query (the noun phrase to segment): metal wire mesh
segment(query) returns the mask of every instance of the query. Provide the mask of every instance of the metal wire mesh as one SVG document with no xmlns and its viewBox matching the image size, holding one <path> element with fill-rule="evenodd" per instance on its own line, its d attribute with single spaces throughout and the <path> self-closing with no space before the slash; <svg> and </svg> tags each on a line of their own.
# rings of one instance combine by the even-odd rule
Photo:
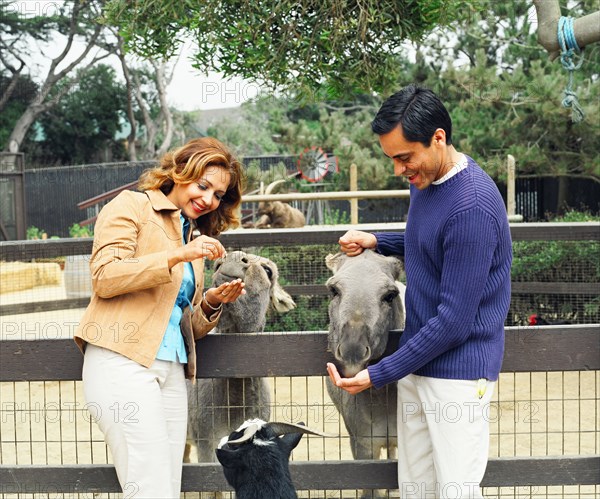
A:
<svg viewBox="0 0 600 499">
<path fill-rule="evenodd" d="M 490 457 L 591 455 L 600 453 L 600 374 L 597 370 L 576 372 L 502 373 L 490 411 L 491 435 Z M 0 465 L 106 464 L 111 460 L 102 436 L 88 410 L 79 381 L 46 381 L 42 382 L 0 382 Z M 1 340 L 70 338 L 83 311 L 82 305 L 71 309 L 65 300 L 86 296 L 84 266 L 69 276 L 69 270 L 79 260 L 71 256 L 47 259 L 41 246 L 35 259 L 25 262 L 0 262 L 0 305 L 2 309 Z M 344 424 L 328 396 L 323 377 L 268 378 L 271 391 L 271 419 L 295 422 L 301 421 L 319 430 L 338 435 L 336 439 L 304 437 L 292 456 L 295 461 L 351 459 L 350 443 Z M 524 324 L 530 312 L 542 313 L 547 319 L 587 323 L 599 323 L 597 295 L 585 294 L 524 293 L 514 295 L 509 324 Z M 243 248 L 274 260 L 280 269 L 280 280 L 284 286 L 315 286 L 324 284 L 330 274 L 324 263 L 325 255 L 337 251 L 336 245 L 307 245 L 283 247 Z M 562 246 L 551 250 L 570 257 L 557 260 L 551 282 L 564 282 L 588 284 L 599 282 L 598 263 L 594 256 L 599 251 L 597 242 L 564 241 Z M 271 315 L 267 326 L 268 331 L 327 330 L 327 293 L 294 295 L 299 308 L 285 315 Z M 511 498 L 600 498 L 600 486 L 588 486 L 487 488 L 484 492 L 486 497 Z M 299 492 L 300 498 L 358 497 L 358 491 L 313 490 Z M 91 497 L 91 494 L 59 494 L 45 489 L 37 494 L 0 494 L 3 499 L 39 497 L 50 498 Z M 531 269 L 513 279 L 517 282 L 541 282 L 540 276 Z M 39 311 L 41 302 L 60 303 L 59 309 Z M 532 252 L 532 247 L 521 249 L 516 243 L 515 254 Z M 100 494 L 93 497 L 121 497 L 121 494 Z M 199 493 L 185 493 L 186 498 L 199 498 Z M 388 497 L 398 497 L 398 491 L 387 491 Z M 70 280 L 74 281 L 68 290 L 66 283 Z"/>
</svg>

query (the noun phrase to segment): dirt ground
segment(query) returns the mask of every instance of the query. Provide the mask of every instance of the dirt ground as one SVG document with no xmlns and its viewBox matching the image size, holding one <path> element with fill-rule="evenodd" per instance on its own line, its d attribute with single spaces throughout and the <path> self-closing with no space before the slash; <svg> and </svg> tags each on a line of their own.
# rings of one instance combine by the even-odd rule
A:
<svg viewBox="0 0 600 499">
<path fill-rule="evenodd" d="M 491 430 L 490 457 L 578 455 L 600 454 L 600 371 L 576 372 L 502 374 L 496 388 L 494 399 L 489 411 Z M 80 382 L 48 382 L 0 382 L 0 464 L 97 464 L 111 462 L 101 434 L 87 411 Z M 269 378 L 272 394 L 272 420 L 303 422 L 311 427 L 340 437 L 334 438 L 304 437 L 292 455 L 295 461 L 352 459 L 347 432 L 328 395 L 323 377 Z M 2 340 L 70 337 L 83 309 L 1 317 L 0 349 Z M 600 498 L 600 486 L 577 486 L 573 487 L 531 487 L 484 490 L 487 498 Z M 64 298 L 64 289 L 59 285 L 0 295 L 0 304 L 5 304 Z M 299 491 L 300 497 L 322 498 L 357 497 L 356 491 Z M 55 494 L 20 495 L 18 499 L 63 497 Z M 0 499 L 16 499 L 16 495 L 2 494 L 0 488 Z M 187 499 L 197 499 L 199 494 L 181 494 Z M 398 497 L 397 491 L 391 491 L 389 497 Z M 93 495 L 97 499 L 109 495 Z"/>
</svg>

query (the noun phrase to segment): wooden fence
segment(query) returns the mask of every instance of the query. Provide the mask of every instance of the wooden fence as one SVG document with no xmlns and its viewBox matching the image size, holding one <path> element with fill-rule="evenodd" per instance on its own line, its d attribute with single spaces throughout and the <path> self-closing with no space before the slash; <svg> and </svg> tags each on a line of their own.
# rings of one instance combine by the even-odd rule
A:
<svg viewBox="0 0 600 499">
<path fill-rule="evenodd" d="M 325 364 L 333 359 L 327 349 L 326 331 L 207 336 L 203 339 L 198 361 L 200 377 L 297 376 L 326 376 Z M 535 327 L 507 327 L 503 372 L 544 372 L 600 370 L 600 324 Z M 600 485 L 600 455 L 561 456 L 495 458 L 490 460 L 482 485 L 488 487 Z M 71 340 L 9 340 L 0 342 L 0 382 L 81 380 L 82 357 Z M 120 490 L 112 465 L 0 465 L 0 494 L 33 493 L 65 493 L 116 492 Z M 290 467 L 296 487 L 301 490 L 374 489 L 394 489 L 398 487 L 395 460 L 375 461 L 293 461 Z M 302 244 L 333 244 L 347 228 L 327 228 L 310 228 L 273 231 L 236 231 L 224 234 L 221 239 L 227 247 L 238 247 L 298 244 L 300 233 Z M 52 241 L 23 241 L 0 243 L 0 260 L 19 260 L 90 253 L 92 240 L 56 240 Z M 511 225 L 513 240 L 600 240 L 599 224 L 545 224 Z M 184 464 L 182 488 L 183 492 L 230 490 L 225 481 L 219 463 Z M 1 305 L 0 315 L 86 306 L 86 299 L 21 305 Z M 365 230 L 403 230 L 403 224 L 392 226 L 369 226 Z M 591 283 L 576 292 L 599 293 L 598 284 Z M 391 332 L 390 345 L 396 345 L 400 332 Z M 521 283 L 536 288 L 540 283 Z"/>
<path fill-rule="evenodd" d="M 349 228 L 359 228 L 366 231 L 404 231 L 405 223 L 396 224 L 379 224 L 318 227 L 311 226 L 295 229 L 262 230 L 254 229 L 237 230 L 224 233 L 219 237 L 225 247 L 237 249 L 252 247 L 291 246 L 302 244 L 334 244 Z M 62 257 L 91 254 L 93 242 L 91 238 L 66 238 L 48 240 L 0 242 L 0 260 L 9 261 L 29 261 L 33 259 Z M 511 233 L 513 241 L 532 241 L 539 240 L 560 241 L 600 241 L 600 224 L 587 222 L 579 223 L 545 223 L 511 224 Z M 581 295 L 600 295 L 600 282 L 579 283 L 575 282 L 514 282 L 512 286 L 513 293 L 531 293 Z M 88 297 L 79 299 L 53 300 L 22 304 L 0 305 L 0 316 L 7 315 L 79 308 L 85 307 L 89 301 Z M 305 285 L 286 285 L 285 290 L 292 295 L 327 295 L 329 290 L 323 285 Z"/>
<path fill-rule="evenodd" d="M 298 376 L 325 376 L 325 364 L 334 359 L 327 350 L 326 332 L 290 332 L 241 335 L 210 335 L 203 339 L 198 361 L 199 377 Z M 506 327 L 506 349 L 503 372 L 600 370 L 598 347 L 600 343 L 600 329 L 598 325 L 578 326 Z M 548 457 L 500 458 L 490 460 L 482 485 L 486 487 L 569 485 L 583 485 L 600 484 L 600 456 L 555 456 Z M 0 381 L 81 380 L 82 358 L 72 340 L 2 341 L 0 352 Z M 120 490 L 113 467 L 109 465 L 69 465 L 65 466 L 37 465 L 1 465 L 0 470 L 1 493 L 67 492 L 115 492 Z M 292 475 L 297 489 L 327 489 L 398 488 L 396 466 L 393 460 L 377 461 L 315 461 L 290 463 Z M 182 491 L 203 491 L 230 490 L 225 481 L 219 463 L 185 464 Z M 393 332 L 389 344 L 396 345 L 399 332 Z"/>
</svg>

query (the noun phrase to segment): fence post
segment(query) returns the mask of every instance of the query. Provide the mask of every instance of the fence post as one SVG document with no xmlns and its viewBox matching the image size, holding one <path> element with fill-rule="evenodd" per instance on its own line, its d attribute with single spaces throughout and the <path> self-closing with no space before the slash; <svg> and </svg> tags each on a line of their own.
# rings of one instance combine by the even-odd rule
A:
<svg viewBox="0 0 600 499">
<path fill-rule="evenodd" d="M 523 222 L 523 215 L 516 215 L 516 189 L 515 185 L 516 181 L 516 164 L 514 156 L 509 154 L 507 157 L 507 217 L 510 222 Z"/>
<path fill-rule="evenodd" d="M 351 224 L 355 225 L 358 224 L 358 199 L 353 197 L 350 201 L 350 210 L 351 214 L 350 219 Z M 350 169 L 350 191 L 358 191 L 357 170 L 357 164 L 351 164 Z"/>
</svg>

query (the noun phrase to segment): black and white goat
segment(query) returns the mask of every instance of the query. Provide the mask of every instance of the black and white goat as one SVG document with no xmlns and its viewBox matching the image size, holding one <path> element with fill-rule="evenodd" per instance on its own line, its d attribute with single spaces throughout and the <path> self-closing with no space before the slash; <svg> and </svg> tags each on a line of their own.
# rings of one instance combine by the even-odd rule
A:
<svg viewBox="0 0 600 499">
<path fill-rule="evenodd" d="M 268 423 L 259 419 L 247 421 L 227 437 L 223 437 L 216 451 L 217 458 L 222 465 L 227 482 L 235 489 L 236 499 L 298 499 L 289 471 L 289 458 L 292 451 L 299 443 L 303 434 L 329 436 L 323 433 L 306 428 L 303 424 L 296 424 L 272 422 Z"/>
</svg>

